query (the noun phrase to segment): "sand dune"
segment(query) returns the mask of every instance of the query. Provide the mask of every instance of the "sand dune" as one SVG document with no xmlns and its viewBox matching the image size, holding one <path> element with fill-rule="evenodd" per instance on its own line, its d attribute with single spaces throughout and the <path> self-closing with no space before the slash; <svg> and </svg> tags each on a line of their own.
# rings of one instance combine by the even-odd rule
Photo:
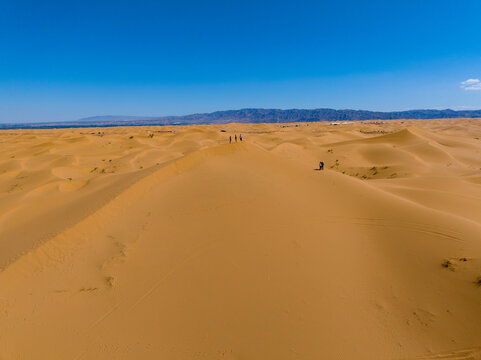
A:
<svg viewBox="0 0 481 360">
<path fill-rule="evenodd" d="M 461 120 L 397 121 L 375 124 L 368 122 L 335 126 L 317 123 L 280 126 L 276 124 L 170 127 L 4 131 L 0 133 L 0 235 L 0 359 L 81 359 L 480 359 L 481 351 L 481 237 L 481 121 Z M 241 133 L 246 141 L 229 144 L 228 136 Z M 327 164 L 324 171 L 314 170 L 321 159 Z"/>
</svg>

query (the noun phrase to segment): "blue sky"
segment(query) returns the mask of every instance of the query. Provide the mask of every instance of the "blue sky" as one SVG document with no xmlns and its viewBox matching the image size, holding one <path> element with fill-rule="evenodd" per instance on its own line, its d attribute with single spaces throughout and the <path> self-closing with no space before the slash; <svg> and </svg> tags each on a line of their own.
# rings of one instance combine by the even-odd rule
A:
<svg viewBox="0 0 481 360">
<path fill-rule="evenodd" d="M 151 116 L 174 115 L 249 107 L 282 108 L 316 108 L 323 107 L 377 110 L 400 110 L 418 108 L 481 108 L 481 22 L 481 0 L 367 1 L 261 1 L 197 1 L 95 0 L 48 1 L 0 0 L 0 122 L 66 121 L 94 115 L 140 115 Z"/>
</svg>

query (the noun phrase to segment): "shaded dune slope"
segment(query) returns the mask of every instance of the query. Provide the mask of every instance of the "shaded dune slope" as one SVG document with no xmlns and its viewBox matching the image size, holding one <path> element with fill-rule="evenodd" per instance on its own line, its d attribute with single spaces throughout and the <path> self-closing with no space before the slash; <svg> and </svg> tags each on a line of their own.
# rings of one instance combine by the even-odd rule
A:
<svg viewBox="0 0 481 360">
<path fill-rule="evenodd" d="M 185 142 L 190 135 L 183 136 L 172 131 L 160 131 L 139 129 L 132 134 L 121 128 L 105 134 L 104 130 L 92 131 L 80 129 L 80 134 L 58 131 L 60 130 L 29 135 L 7 134 L 2 137 L 8 139 L 3 142 L 5 155 L 0 161 L 0 268 L 5 267 L 17 258 L 73 225 L 107 203 L 125 189 L 158 168 L 206 146 L 200 142 L 190 141 L 189 146 L 183 145 L 177 150 L 179 142 Z M 204 131 L 204 142 L 209 142 L 212 132 Z"/>
</svg>

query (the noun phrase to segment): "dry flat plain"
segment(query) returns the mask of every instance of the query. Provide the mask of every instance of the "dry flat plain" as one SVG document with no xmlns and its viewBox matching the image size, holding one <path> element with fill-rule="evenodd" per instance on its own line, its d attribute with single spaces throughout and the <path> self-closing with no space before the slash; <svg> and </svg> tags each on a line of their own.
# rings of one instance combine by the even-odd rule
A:
<svg viewBox="0 0 481 360">
<path fill-rule="evenodd" d="M 329 125 L 323 123 L 279 124 L 240 124 L 168 127 L 133 127 L 44 130 L 5 130 L 0 133 L 0 359 L 163 359 L 168 360 L 265 359 L 481 359 L 481 119 L 448 120 L 412 120 Z M 229 144 L 228 137 L 242 133 L 245 141 Z M 324 172 L 315 170 L 322 159 L 326 163 Z"/>
</svg>

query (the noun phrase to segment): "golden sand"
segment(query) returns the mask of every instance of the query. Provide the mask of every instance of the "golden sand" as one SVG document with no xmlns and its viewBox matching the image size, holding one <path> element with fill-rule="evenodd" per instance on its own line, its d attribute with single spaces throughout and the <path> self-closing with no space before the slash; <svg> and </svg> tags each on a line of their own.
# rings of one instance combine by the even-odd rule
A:
<svg viewBox="0 0 481 360">
<path fill-rule="evenodd" d="M 43 130 L 1 130 L 0 134 L 0 359 L 161 359 L 165 360 L 258 359 L 481 359 L 481 285 L 481 222 L 481 119 L 444 120 L 414 120 L 327 125 L 323 123 L 281 124 L 238 124 L 197 126 Z M 229 144 L 228 138 L 241 133 L 245 141 Z M 321 160 L 325 162 L 325 171 L 315 170 Z"/>
</svg>

